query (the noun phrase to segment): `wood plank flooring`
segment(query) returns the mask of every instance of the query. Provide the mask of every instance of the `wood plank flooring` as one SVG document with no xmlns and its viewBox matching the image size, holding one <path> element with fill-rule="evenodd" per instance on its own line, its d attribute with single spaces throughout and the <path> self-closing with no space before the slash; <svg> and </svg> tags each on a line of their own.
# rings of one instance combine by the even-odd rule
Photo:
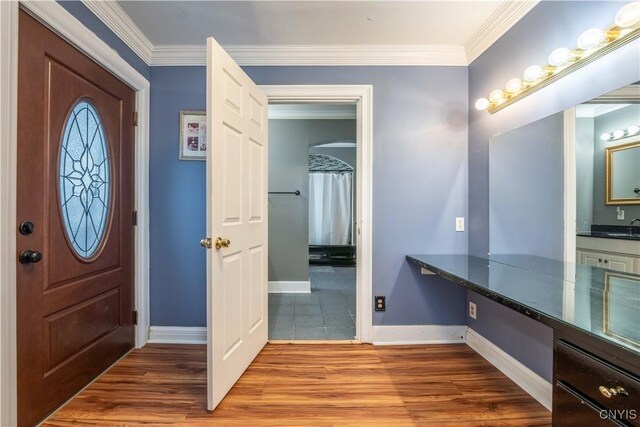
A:
<svg viewBox="0 0 640 427">
<path fill-rule="evenodd" d="M 206 346 L 149 345 L 142 349 L 135 350 L 46 421 L 44 426 L 93 425 L 108 426 L 112 425 L 247 426 L 541 426 L 551 426 L 550 413 L 465 344 L 417 346 L 325 345 L 280 345 L 268 344 L 215 411 L 210 414 L 206 409 Z"/>
</svg>

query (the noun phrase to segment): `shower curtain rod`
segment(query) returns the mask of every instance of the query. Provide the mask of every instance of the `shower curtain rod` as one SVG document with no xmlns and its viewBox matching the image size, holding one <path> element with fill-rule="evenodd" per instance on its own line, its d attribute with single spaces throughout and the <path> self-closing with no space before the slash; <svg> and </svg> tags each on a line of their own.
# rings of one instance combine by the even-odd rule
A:
<svg viewBox="0 0 640 427">
<path fill-rule="evenodd" d="M 341 170 L 335 169 L 337 170 L 331 170 L 324 169 L 320 170 L 309 170 L 310 173 L 353 173 L 353 171 L 345 170 Z"/>
<path fill-rule="evenodd" d="M 294 191 L 288 192 L 278 192 L 274 191 L 272 192 L 268 192 L 268 194 L 290 194 L 297 195 L 297 196 L 301 194 L 302 193 L 298 190 Z"/>
</svg>

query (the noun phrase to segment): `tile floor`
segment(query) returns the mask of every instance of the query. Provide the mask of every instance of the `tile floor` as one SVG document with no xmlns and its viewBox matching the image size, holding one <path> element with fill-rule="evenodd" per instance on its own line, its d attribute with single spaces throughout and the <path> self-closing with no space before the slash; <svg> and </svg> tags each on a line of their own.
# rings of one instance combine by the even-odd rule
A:
<svg viewBox="0 0 640 427">
<path fill-rule="evenodd" d="M 356 267 L 338 267 L 310 266 L 311 294 L 269 294 L 269 340 L 339 340 L 354 339 L 355 333 L 356 303 Z"/>
</svg>

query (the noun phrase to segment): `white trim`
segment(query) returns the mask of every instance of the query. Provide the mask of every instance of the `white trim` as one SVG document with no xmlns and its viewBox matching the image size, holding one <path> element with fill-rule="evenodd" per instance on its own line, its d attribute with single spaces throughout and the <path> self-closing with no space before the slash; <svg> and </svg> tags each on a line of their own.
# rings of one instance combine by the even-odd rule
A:
<svg viewBox="0 0 640 427">
<path fill-rule="evenodd" d="M 469 327 L 466 336 L 466 343 L 474 350 L 535 399 L 548 410 L 552 410 L 552 384 L 541 377 L 498 347 L 490 341 Z"/>
<path fill-rule="evenodd" d="M 0 426 L 17 425 L 16 330 L 16 249 L 15 226 L 16 222 L 17 144 L 17 119 L 18 3 L 1 1 L 0 6 L 0 65 L 0 242 Z"/>
<path fill-rule="evenodd" d="M 225 49 L 239 65 L 244 66 L 464 66 L 468 65 L 464 47 L 452 45 L 224 45 Z M 154 46 L 150 66 L 205 66 L 205 45 L 168 44 Z"/>
<path fill-rule="evenodd" d="M 502 3 L 494 12 L 473 34 L 464 45 L 465 49 L 467 64 L 469 65 L 498 40 L 533 8 L 538 4 L 540 0 L 511 0 Z"/>
<path fill-rule="evenodd" d="M 564 111 L 563 116 L 563 125 L 564 175 L 564 237 L 564 261 L 567 263 L 576 263 L 576 238 L 577 216 L 577 186 L 576 145 L 576 108 L 572 107 Z M 575 276 L 567 279 L 570 280 L 575 280 Z"/>
<path fill-rule="evenodd" d="M 153 344 L 207 344 L 207 327 L 183 327 L 161 326 L 151 326 L 148 343 Z"/>
<path fill-rule="evenodd" d="M 464 343 L 467 327 L 466 325 L 396 325 L 392 326 L 373 326 L 373 345 L 411 345 L 434 344 L 443 344 Z"/>
<path fill-rule="evenodd" d="M 372 265 L 372 170 L 373 134 L 372 130 L 373 122 L 373 87 L 369 85 L 264 85 L 259 87 L 272 103 L 357 103 L 357 159 L 358 167 L 356 175 L 356 193 L 359 199 L 357 204 L 356 222 L 359 232 L 356 237 L 357 251 L 356 257 L 357 295 L 357 317 L 356 332 L 358 340 L 363 343 L 371 343 L 373 338 L 372 327 Z"/>
<path fill-rule="evenodd" d="M 138 56 L 148 65 L 151 62 L 153 50 L 153 44 L 129 16 L 115 0 L 82 0 L 82 3 L 92 12 L 111 30 Z"/>
<path fill-rule="evenodd" d="M 275 119 L 313 119 L 326 120 L 353 119 L 357 119 L 357 112 L 355 106 L 347 105 L 308 104 L 301 105 L 273 104 L 269 106 L 268 117 L 270 120 Z"/>
<path fill-rule="evenodd" d="M 311 286 L 310 281 L 268 281 L 268 293 L 311 293 Z"/>
<path fill-rule="evenodd" d="M 0 263 L 0 332 L 2 337 L 0 357 L 0 425 L 15 425 L 17 416 L 15 372 L 16 368 L 15 351 L 15 311 L 16 307 L 15 284 L 15 261 L 16 245 L 15 241 L 17 162 L 16 152 L 17 140 L 17 93 L 18 5 L 16 1 L 0 2 L 0 24 L 2 28 L 0 43 L 2 54 L 0 58 L 0 134 L 2 143 L 0 147 L 0 201 Z M 136 331 L 136 347 L 144 346 L 148 339 L 149 315 L 149 225 L 148 208 L 149 105 L 150 83 L 110 47 L 55 1 L 39 1 L 25 0 L 20 3 L 27 11 L 85 54 L 131 87 L 136 91 L 136 107 L 139 114 L 136 135 L 136 208 L 138 212 L 138 225 L 135 236 L 135 285 L 136 305 L 139 315 Z"/>
</svg>

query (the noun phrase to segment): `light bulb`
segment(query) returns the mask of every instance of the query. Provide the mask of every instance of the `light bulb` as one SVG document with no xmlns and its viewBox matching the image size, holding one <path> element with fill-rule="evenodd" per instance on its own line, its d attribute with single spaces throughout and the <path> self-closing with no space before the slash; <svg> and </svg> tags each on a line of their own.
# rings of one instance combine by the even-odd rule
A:
<svg viewBox="0 0 640 427">
<path fill-rule="evenodd" d="M 611 139 L 611 134 L 607 133 L 603 133 L 600 137 L 601 140 L 603 141 L 607 141 Z"/>
<path fill-rule="evenodd" d="M 632 126 L 630 126 L 627 130 L 627 134 L 630 135 L 634 135 L 639 133 L 640 131 L 640 126 L 634 125 Z"/>
<path fill-rule="evenodd" d="M 475 108 L 478 110 L 484 110 L 488 108 L 490 104 L 490 101 L 486 98 L 481 98 L 477 100 L 475 104 Z"/>
<path fill-rule="evenodd" d="M 498 103 L 504 100 L 504 93 L 501 89 L 497 89 L 492 91 L 489 95 L 489 100 L 493 103 Z"/>
<path fill-rule="evenodd" d="M 587 30 L 580 35 L 577 41 L 577 45 L 580 49 L 585 50 L 590 50 L 600 45 L 606 41 L 606 37 L 605 33 L 601 30 L 597 28 L 592 28 Z"/>
<path fill-rule="evenodd" d="M 509 80 L 506 85 L 506 91 L 510 93 L 511 94 L 513 94 L 517 93 L 523 89 L 523 83 L 520 79 L 516 78 Z"/>
<path fill-rule="evenodd" d="M 615 20 L 615 25 L 622 28 L 628 28 L 640 23 L 640 2 L 634 1 L 624 6 L 620 9 L 616 15 Z"/>
<path fill-rule="evenodd" d="M 625 131 L 623 130 L 615 130 L 612 134 L 614 139 L 619 139 L 625 136 Z"/>
<path fill-rule="evenodd" d="M 533 82 L 538 80 L 546 76 L 547 74 L 543 68 L 538 65 L 534 65 L 527 67 L 524 71 L 523 75 L 523 79 L 528 82 Z"/>
<path fill-rule="evenodd" d="M 548 61 L 550 65 L 558 67 L 563 66 L 574 59 L 573 54 L 566 48 L 558 48 L 553 51 L 549 56 Z"/>
</svg>

